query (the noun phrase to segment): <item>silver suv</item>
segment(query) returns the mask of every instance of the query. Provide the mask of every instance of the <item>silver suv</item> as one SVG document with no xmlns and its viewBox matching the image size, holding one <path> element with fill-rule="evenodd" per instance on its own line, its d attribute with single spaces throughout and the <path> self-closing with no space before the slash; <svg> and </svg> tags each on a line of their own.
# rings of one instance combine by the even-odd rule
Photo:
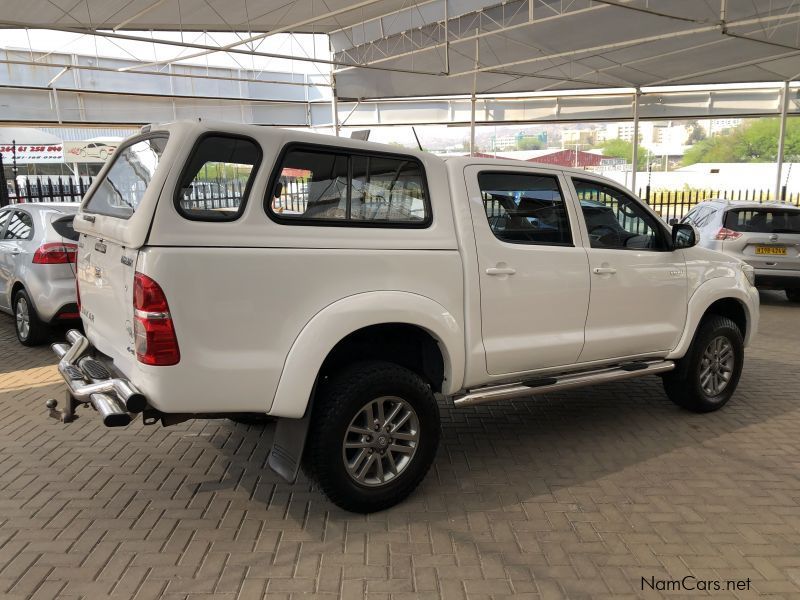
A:
<svg viewBox="0 0 800 600">
<path fill-rule="evenodd" d="M 48 335 L 48 324 L 79 319 L 75 275 L 78 236 L 72 227 L 72 220 L 78 208 L 77 204 L 45 203 L 23 203 L 0 209 L 0 311 L 14 314 L 17 337 L 22 344 L 30 346 L 42 343 Z"/>
<path fill-rule="evenodd" d="M 703 202 L 695 207 L 681 221 L 693 224 L 700 232 L 700 245 L 741 259 L 754 267 L 756 287 L 770 289 L 784 289 L 789 300 L 793 302 L 800 302 L 800 207 L 785 203 L 760 203 L 714 199 Z"/>
</svg>

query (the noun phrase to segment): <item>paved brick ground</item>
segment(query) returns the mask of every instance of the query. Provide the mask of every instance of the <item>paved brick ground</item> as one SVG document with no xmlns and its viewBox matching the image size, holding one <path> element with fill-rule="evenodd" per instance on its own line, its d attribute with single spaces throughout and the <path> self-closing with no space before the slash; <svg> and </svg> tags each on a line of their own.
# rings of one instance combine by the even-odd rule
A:
<svg viewBox="0 0 800 600">
<path fill-rule="evenodd" d="M 444 407 L 445 437 L 435 468 L 412 499 L 390 511 L 365 517 L 347 514 L 326 503 L 304 480 L 290 487 L 265 468 L 272 430 L 218 421 L 196 422 L 166 429 L 137 423 L 124 430 L 107 430 L 88 414 L 66 427 L 46 417 L 44 400 L 62 394 L 48 349 L 26 350 L 15 342 L 9 317 L 0 316 L 0 593 L 2 598 L 333 598 L 594 598 L 657 597 L 657 592 L 642 592 L 641 578 L 679 579 L 687 575 L 710 580 L 750 579 L 750 591 L 712 594 L 716 597 L 800 598 L 800 399 L 798 393 L 800 310 L 776 294 L 763 294 L 763 330 L 749 352 L 739 393 L 722 412 L 701 416 L 683 412 L 668 402 L 656 378 L 553 396 L 536 401 L 458 410 Z M 668 594 L 670 598 L 699 597 L 702 592 Z"/>
</svg>

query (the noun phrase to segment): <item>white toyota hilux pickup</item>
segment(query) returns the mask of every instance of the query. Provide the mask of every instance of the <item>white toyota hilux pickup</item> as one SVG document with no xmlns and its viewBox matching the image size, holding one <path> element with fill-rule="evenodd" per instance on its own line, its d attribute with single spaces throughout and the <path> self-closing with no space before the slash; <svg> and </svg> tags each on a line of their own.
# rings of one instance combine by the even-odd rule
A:
<svg viewBox="0 0 800 600">
<path fill-rule="evenodd" d="M 743 365 L 743 349 L 757 330 L 759 303 L 750 265 L 696 246 L 697 234 L 690 224 L 666 225 L 650 208 L 617 184 L 587 172 L 507 160 L 448 158 L 371 143 L 273 128 L 206 122 L 182 122 L 150 126 L 120 146 L 87 193 L 74 224 L 80 234 L 77 269 L 80 310 L 86 335 L 70 330 L 66 342 L 53 345 L 68 390 L 65 407 L 50 399 L 50 414 L 69 422 L 80 404 L 92 405 L 107 426 L 127 425 L 140 412 L 144 423 L 168 425 L 195 418 L 277 418 L 270 467 L 291 482 L 301 466 L 335 505 L 366 513 L 399 503 L 420 483 L 434 459 L 441 432 L 437 400 L 464 407 L 651 375 L 661 375 L 668 398 L 687 409 L 702 413 L 720 408 L 734 393 Z"/>
</svg>

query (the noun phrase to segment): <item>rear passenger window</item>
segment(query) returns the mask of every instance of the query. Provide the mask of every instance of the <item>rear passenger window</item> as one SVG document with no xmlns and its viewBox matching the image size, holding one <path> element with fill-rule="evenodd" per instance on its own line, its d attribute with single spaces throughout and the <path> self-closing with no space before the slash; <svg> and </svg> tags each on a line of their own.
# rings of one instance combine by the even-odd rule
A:
<svg viewBox="0 0 800 600">
<path fill-rule="evenodd" d="M 549 175 L 524 174 L 517 172 L 482 172 L 478 177 L 484 207 L 490 228 L 498 239 L 506 242 L 517 243 L 556 245 L 572 245 L 572 239 L 568 216 L 557 178 Z"/>
<path fill-rule="evenodd" d="M 257 142 L 249 138 L 219 134 L 211 134 L 201 138 L 187 164 L 181 177 L 178 190 L 177 205 L 180 213 L 189 220 L 228 221 L 237 219 L 244 209 L 253 178 L 261 160 L 261 149 Z"/>
<path fill-rule="evenodd" d="M 273 177 L 272 191 L 265 204 L 270 215 L 281 221 L 311 224 L 329 224 L 387 226 L 425 226 L 431 221 L 422 167 L 416 159 L 378 154 L 359 154 L 314 148 L 297 147 L 291 149 L 284 154 Z"/>
<path fill-rule="evenodd" d="M 18 240 L 28 240 L 33 238 L 33 223 L 32 218 L 28 213 L 20 211 L 15 211 L 8 222 L 8 226 L 3 239 Z"/>
</svg>

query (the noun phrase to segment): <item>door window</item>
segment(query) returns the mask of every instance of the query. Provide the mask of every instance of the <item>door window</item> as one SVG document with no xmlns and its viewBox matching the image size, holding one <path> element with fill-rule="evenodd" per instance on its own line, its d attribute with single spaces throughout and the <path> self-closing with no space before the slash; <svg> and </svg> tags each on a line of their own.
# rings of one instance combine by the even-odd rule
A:
<svg viewBox="0 0 800 600">
<path fill-rule="evenodd" d="M 479 173 L 478 178 L 483 204 L 490 227 L 495 236 L 502 241 L 511 243 L 557 245 L 573 245 L 568 216 L 557 178 L 550 175 L 528 174 L 517 172 L 498 172 L 492 171 Z"/>
<path fill-rule="evenodd" d="M 8 222 L 8 226 L 3 239 L 18 240 L 28 240 L 33 238 L 33 222 L 31 216 L 27 212 L 15 211 Z"/>
<path fill-rule="evenodd" d="M 650 214 L 635 200 L 624 192 L 597 182 L 587 180 L 573 179 L 574 184 L 586 224 L 592 248 L 631 250 L 664 250 L 668 249 L 662 227 L 657 223 L 657 219 Z"/>
</svg>

